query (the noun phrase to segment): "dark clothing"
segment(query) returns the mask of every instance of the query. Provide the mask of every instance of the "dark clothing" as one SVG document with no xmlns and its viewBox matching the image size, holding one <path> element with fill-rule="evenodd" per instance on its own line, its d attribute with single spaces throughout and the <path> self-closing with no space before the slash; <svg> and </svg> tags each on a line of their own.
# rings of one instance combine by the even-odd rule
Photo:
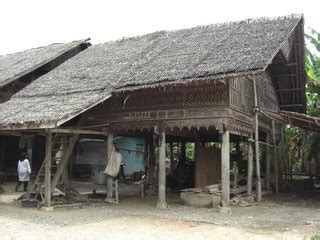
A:
<svg viewBox="0 0 320 240">
<path fill-rule="evenodd" d="M 16 193 L 19 189 L 22 183 L 23 183 L 24 191 L 27 191 L 28 189 L 28 181 L 18 181 L 17 185 L 16 185 L 15 189 Z"/>
</svg>

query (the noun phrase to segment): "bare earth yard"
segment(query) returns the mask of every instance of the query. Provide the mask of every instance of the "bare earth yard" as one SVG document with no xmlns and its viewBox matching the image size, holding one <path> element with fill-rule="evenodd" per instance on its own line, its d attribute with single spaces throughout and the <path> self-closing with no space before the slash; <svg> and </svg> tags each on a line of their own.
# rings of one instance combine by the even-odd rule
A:
<svg viewBox="0 0 320 240">
<path fill-rule="evenodd" d="M 81 208 L 67 209 L 56 209 L 52 212 L 46 212 L 33 209 L 23 208 L 17 203 L 0 205 L 0 239 L 105 239 L 109 238 L 118 239 L 149 239 L 218 239 L 308 239 L 320 230 L 320 196 L 314 193 L 307 197 L 304 193 L 303 198 L 296 195 L 290 194 L 275 196 L 267 196 L 259 206 L 241 207 L 232 207 L 232 215 L 222 215 L 215 209 L 196 208 L 178 205 L 177 200 L 172 200 L 167 210 L 159 210 L 154 207 L 155 197 L 148 197 L 144 200 L 136 198 L 124 198 L 119 205 L 109 205 L 102 203 L 92 203 Z"/>
</svg>

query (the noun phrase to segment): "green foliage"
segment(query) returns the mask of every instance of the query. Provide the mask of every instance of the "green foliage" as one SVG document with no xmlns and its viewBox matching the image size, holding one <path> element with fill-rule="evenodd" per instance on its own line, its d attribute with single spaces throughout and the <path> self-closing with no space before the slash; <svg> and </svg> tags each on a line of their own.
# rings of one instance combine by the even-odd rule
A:
<svg viewBox="0 0 320 240">
<path fill-rule="evenodd" d="M 315 240 L 320 240 L 320 234 L 318 233 L 314 235 L 312 239 Z"/>
<path fill-rule="evenodd" d="M 284 131 L 284 139 L 287 144 L 286 145 L 285 153 L 287 157 L 287 164 L 286 168 L 287 170 L 286 174 L 291 174 L 295 172 L 301 172 L 303 168 L 310 167 L 310 163 L 313 159 L 316 163 L 316 169 L 317 173 L 320 173 L 319 150 L 320 152 L 320 134 L 303 130 L 296 127 L 287 126 Z M 310 27 L 305 35 L 306 44 L 305 55 L 305 66 L 307 79 L 306 92 L 307 115 L 319 117 L 320 99 L 320 34 Z M 312 172 L 310 168 L 308 172 Z"/>
</svg>

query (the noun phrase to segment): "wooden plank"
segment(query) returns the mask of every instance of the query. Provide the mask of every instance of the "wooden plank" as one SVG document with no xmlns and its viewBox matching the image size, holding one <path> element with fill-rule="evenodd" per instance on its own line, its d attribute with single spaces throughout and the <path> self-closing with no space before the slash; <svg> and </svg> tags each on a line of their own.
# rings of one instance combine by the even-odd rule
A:
<svg viewBox="0 0 320 240">
<path fill-rule="evenodd" d="M 52 133 L 50 129 L 47 129 L 46 132 L 46 137 L 45 160 L 45 207 L 51 207 L 51 158 L 52 140 Z"/>
<path fill-rule="evenodd" d="M 162 209 L 167 207 L 166 198 L 166 155 L 166 151 L 165 134 L 165 130 L 164 128 L 160 128 L 159 139 L 160 143 L 159 150 L 159 173 L 158 192 L 158 198 L 157 207 Z"/>
<path fill-rule="evenodd" d="M 222 135 L 221 159 L 221 171 L 222 199 L 222 207 L 229 207 L 230 195 L 230 135 L 228 130 L 226 130 Z"/>
</svg>

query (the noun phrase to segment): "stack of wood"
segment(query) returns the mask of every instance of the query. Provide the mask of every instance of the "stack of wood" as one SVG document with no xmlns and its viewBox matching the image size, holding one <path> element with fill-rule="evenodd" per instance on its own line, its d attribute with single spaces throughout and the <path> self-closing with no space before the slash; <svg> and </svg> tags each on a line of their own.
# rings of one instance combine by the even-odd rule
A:
<svg viewBox="0 0 320 240">
<path fill-rule="evenodd" d="M 221 196 L 221 184 L 212 184 L 214 185 L 210 185 L 203 187 L 203 191 L 205 192 L 209 192 L 208 193 L 216 195 Z"/>
<path fill-rule="evenodd" d="M 52 195 L 52 199 L 55 204 L 59 204 L 76 203 L 82 202 L 86 201 L 86 200 L 82 198 L 79 192 L 74 188 L 70 186 L 67 186 L 63 184 L 58 184 Z"/>
<path fill-rule="evenodd" d="M 221 195 L 221 184 L 212 184 L 214 185 L 209 185 L 202 188 L 190 188 L 181 190 L 181 192 L 185 192 L 200 193 L 207 193 L 217 195 Z"/>
</svg>

